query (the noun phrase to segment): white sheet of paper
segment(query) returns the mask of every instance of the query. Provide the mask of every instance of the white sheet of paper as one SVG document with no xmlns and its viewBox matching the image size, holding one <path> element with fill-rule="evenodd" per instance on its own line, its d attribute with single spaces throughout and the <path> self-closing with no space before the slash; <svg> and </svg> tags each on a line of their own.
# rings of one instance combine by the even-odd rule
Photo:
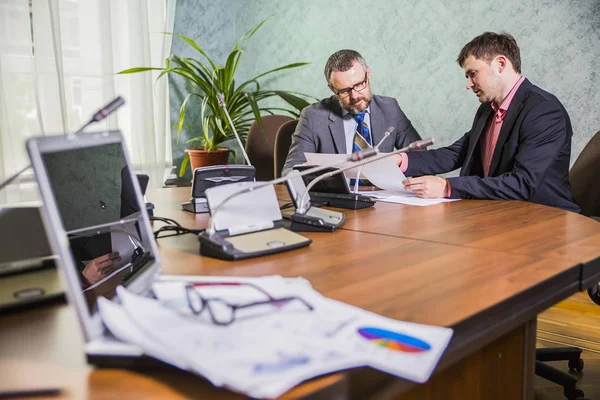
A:
<svg viewBox="0 0 600 400">
<path fill-rule="evenodd" d="M 428 206 L 448 202 L 457 201 L 461 199 L 448 199 L 444 198 L 428 199 L 420 198 L 410 192 L 402 190 L 404 191 L 364 191 L 359 193 L 363 195 L 375 198 L 379 201 L 418 206 Z"/>
<path fill-rule="evenodd" d="M 404 187 L 402 183 L 406 178 L 404 174 L 394 161 L 393 157 L 388 157 L 363 166 L 362 174 L 374 185 L 385 190 L 404 191 Z M 407 193 L 411 192 L 405 191 Z"/>
<path fill-rule="evenodd" d="M 113 335 L 123 342 L 133 344 L 138 346 L 148 355 L 162 361 L 170 364 L 184 370 L 188 368 L 183 359 L 175 357 L 168 347 L 163 346 L 160 342 L 155 341 L 151 336 L 146 335 L 144 331 L 132 320 L 127 312 L 122 306 L 103 297 L 98 297 L 98 310 L 103 322 Z"/>
<path fill-rule="evenodd" d="M 393 375 L 421 383 L 426 382 L 429 378 L 451 339 L 454 330 L 448 328 L 424 325 L 394 320 L 358 309 L 358 318 L 350 323 L 338 337 L 338 341 L 344 341 L 351 345 L 354 352 L 366 361 L 366 365 Z"/>
<path fill-rule="evenodd" d="M 344 171 L 346 178 L 355 179 L 360 170 L 360 178 L 370 180 L 376 186 L 382 189 L 399 191 L 404 189 L 402 182 L 405 178 L 405 176 L 395 163 L 393 157 L 388 157 L 380 160 Z M 322 165 L 329 165 L 346 160 L 349 155 L 340 154 L 304 153 L 307 160 L 307 164 Z M 347 162 L 339 166 L 346 166 L 351 164 Z"/>
<path fill-rule="evenodd" d="M 111 248 L 113 252 L 119 252 L 122 261 L 114 263 L 116 269 L 118 269 L 129 263 L 132 257 L 134 251 L 138 246 L 131 236 L 138 238 L 138 234 L 134 222 L 123 222 L 111 228 L 110 236 L 111 238 Z"/>
</svg>

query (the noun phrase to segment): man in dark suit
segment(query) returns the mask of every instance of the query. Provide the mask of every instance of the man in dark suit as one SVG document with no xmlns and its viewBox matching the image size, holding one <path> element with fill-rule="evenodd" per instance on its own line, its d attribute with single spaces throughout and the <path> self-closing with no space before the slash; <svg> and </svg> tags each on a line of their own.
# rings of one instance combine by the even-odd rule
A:
<svg viewBox="0 0 600 400">
<path fill-rule="evenodd" d="M 420 138 L 418 134 L 394 98 L 373 95 L 370 86 L 370 70 L 364 59 L 358 52 L 351 50 L 340 50 L 329 57 L 324 72 L 328 86 L 334 95 L 304 109 L 301 114 L 283 170 L 284 175 L 296 165 L 306 162 L 304 152 L 317 153 L 349 154 L 355 151 L 377 145 L 384 136 L 385 130 L 392 125 L 395 129 L 391 136 L 384 141 L 378 149 L 383 152 L 390 152 L 395 148 L 401 148 Z"/>
<path fill-rule="evenodd" d="M 402 154 L 396 159 L 407 176 L 420 177 L 407 179 L 404 183 L 406 188 L 423 198 L 508 199 L 529 201 L 577 212 L 581 211 L 574 202 L 568 178 L 571 147 L 572 128 L 568 113 L 556 97 L 531 83 L 521 75 L 520 49 L 512 35 L 487 32 L 476 37 L 461 50 L 457 60 L 465 72 L 467 90 L 472 90 L 482 103 L 477 112 L 470 130 L 451 146 L 425 152 Z M 461 167 L 460 176 L 446 179 L 430 175 L 448 172 Z"/>
</svg>

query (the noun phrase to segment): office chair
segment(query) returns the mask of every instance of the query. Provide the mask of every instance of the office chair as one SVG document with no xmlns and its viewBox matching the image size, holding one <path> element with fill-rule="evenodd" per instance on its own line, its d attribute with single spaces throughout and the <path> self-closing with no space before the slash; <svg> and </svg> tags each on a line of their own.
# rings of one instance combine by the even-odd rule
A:
<svg viewBox="0 0 600 400">
<path fill-rule="evenodd" d="M 280 126 L 286 122 L 292 120 L 292 117 L 281 115 L 268 115 L 262 117 L 262 121 L 264 133 L 255 120 L 250 126 L 245 148 L 251 163 L 256 169 L 256 181 L 266 181 L 274 179 L 274 158 L 275 136 Z"/>
<path fill-rule="evenodd" d="M 282 170 L 284 166 L 292 142 L 292 138 L 299 120 L 292 120 L 282 124 L 276 134 L 275 143 L 274 166 L 274 174 L 275 178 L 281 177 Z"/>
<path fill-rule="evenodd" d="M 587 144 L 571 169 L 570 174 L 570 178 L 573 194 L 576 202 L 582 209 L 581 214 L 592 218 L 600 222 L 600 174 L 597 173 L 600 167 L 600 131 L 598 131 Z M 600 305 L 600 282 L 588 289 L 588 295 L 596 304 Z"/>
<path fill-rule="evenodd" d="M 600 173 L 600 130 L 592 138 L 586 145 L 571 169 L 569 175 L 574 200 L 582 209 L 581 214 L 600 221 Z M 568 361 L 568 366 L 570 370 L 582 371 L 584 367 L 584 362 L 581 358 L 582 349 L 575 347 L 567 347 L 563 348 L 545 348 L 536 350 L 535 374 L 541 377 L 563 386 L 565 395 L 569 400 L 582 399 L 584 395 L 582 391 L 576 388 L 577 378 L 554 367 L 543 363 L 549 361 Z M 589 297 L 596 303 L 600 305 L 599 285 L 597 284 L 588 290 Z"/>
</svg>

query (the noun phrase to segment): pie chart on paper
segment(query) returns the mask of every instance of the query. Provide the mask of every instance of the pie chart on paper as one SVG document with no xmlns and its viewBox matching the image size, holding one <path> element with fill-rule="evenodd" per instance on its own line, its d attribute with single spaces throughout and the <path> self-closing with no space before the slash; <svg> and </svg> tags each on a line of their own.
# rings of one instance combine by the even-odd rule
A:
<svg viewBox="0 0 600 400">
<path fill-rule="evenodd" d="M 431 349 L 431 346 L 426 342 L 415 337 L 391 331 L 373 327 L 363 327 L 358 329 L 358 334 L 372 343 L 393 351 L 413 353 L 418 353 L 425 352 Z"/>
</svg>

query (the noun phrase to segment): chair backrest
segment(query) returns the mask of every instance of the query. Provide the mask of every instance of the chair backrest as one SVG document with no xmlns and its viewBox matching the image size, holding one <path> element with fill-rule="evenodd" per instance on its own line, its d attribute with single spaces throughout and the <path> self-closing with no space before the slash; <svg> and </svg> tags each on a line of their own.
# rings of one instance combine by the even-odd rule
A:
<svg viewBox="0 0 600 400">
<path fill-rule="evenodd" d="M 281 177 L 282 170 L 284 166 L 292 141 L 292 138 L 299 120 L 292 120 L 283 124 L 279 129 L 276 136 L 275 143 L 274 172 L 275 178 Z"/>
<path fill-rule="evenodd" d="M 598 131 L 586 145 L 574 164 L 569 173 L 569 177 L 575 202 L 582 208 L 582 214 L 588 216 L 600 216 L 600 131 Z"/>
<path fill-rule="evenodd" d="M 256 168 L 256 181 L 265 181 L 274 179 L 274 159 L 275 137 L 280 126 L 286 122 L 292 120 L 292 117 L 281 115 L 269 115 L 261 117 L 264 129 L 264 134 L 256 121 L 251 124 L 248 135 L 245 148 L 252 165 Z"/>
</svg>

